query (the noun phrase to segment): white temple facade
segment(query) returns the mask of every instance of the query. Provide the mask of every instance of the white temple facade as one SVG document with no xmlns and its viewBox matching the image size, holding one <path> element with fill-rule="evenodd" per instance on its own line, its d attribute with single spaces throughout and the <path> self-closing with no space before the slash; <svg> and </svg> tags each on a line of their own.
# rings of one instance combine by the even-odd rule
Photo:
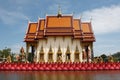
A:
<svg viewBox="0 0 120 80">
<path fill-rule="evenodd" d="M 29 23 L 28 22 L 28 26 L 27 31 L 25 36 L 26 48 L 26 57 L 28 60 L 28 56 L 32 61 L 39 62 L 91 62 L 93 55 L 93 43 L 95 40 L 95 38 L 92 29 L 91 22 L 81 22 L 81 20 L 79 19 L 73 19 L 73 15 L 66 15 L 58 14 L 60 15 L 52 16 L 46 16 L 46 18 L 44 19 L 39 19 L 38 22 L 32 23 L 33 22 Z"/>
</svg>

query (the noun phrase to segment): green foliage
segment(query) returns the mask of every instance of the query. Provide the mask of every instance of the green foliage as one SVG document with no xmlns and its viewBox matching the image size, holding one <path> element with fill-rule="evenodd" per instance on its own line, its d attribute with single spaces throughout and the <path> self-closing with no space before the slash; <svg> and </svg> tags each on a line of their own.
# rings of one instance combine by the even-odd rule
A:
<svg viewBox="0 0 120 80">
<path fill-rule="evenodd" d="M 120 59 L 120 52 L 116 52 L 118 53 L 115 53 L 111 56 L 115 57 L 119 57 Z"/>
<path fill-rule="evenodd" d="M 103 59 L 108 57 L 104 54 L 101 55 L 101 56 Z"/>
<path fill-rule="evenodd" d="M 2 50 L 0 50 L 0 57 L 2 57 L 3 59 L 3 57 L 7 58 L 11 53 L 11 49 L 10 48 L 6 48 Z"/>
<path fill-rule="evenodd" d="M 108 61 L 108 57 L 104 54 L 103 54 L 99 57 L 102 57 L 103 61 L 103 62 L 107 62 Z"/>
<path fill-rule="evenodd" d="M 11 56 L 11 61 L 14 62 L 14 55 L 16 55 L 12 53 Z"/>
<path fill-rule="evenodd" d="M 120 61 L 120 52 L 116 52 L 118 53 L 115 53 L 112 55 L 115 61 L 115 62 Z"/>
<path fill-rule="evenodd" d="M 103 61 L 104 62 L 108 62 L 108 60 L 109 56 L 112 56 L 113 57 L 113 61 L 116 62 L 118 62 L 119 61 L 120 63 L 120 52 L 116 52 L 118 53 L 115 53 L 112 55 L 106 56 L 108 55 L 103 54 L 97 57 L 102 57 Z M 94 58 L 96 58 L 95 56 Z"/>
</svg>

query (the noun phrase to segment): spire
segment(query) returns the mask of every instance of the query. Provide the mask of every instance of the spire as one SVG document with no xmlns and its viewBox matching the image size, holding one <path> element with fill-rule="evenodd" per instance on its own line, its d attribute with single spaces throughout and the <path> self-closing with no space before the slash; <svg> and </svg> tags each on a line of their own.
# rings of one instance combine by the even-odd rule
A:
<svg viewBox="0 0 120 80">
<path fill-rule="evenodd" d="M 62 15 L 61 8 L 59 4 L 58 9 L 58 15 L 56 16 L 61 17 Z"/>
<path fill-rule="evenodd" d="M 90 18 L 90 22 L 92 22 L 92 15 Z"/>
<path fill-rule="evenodd" d="M 81 20 L 83 16 L 83 15 L 81 13 L 80 18 Z"/>
<path fill-rule="evenodd" d="M 40 17 L 38 15 L 38 20 L 40 20 Z"/>
</svg>

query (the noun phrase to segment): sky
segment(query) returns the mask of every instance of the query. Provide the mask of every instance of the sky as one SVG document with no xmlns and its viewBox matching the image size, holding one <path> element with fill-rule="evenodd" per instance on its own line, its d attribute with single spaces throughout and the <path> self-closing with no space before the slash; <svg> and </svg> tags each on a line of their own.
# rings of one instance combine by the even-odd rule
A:
<svg viewBox="0 0 120 80">
<path fill-rule="evenodd" d="M 39 17 L 41 18 L 45 18 L 46 14 L 57 14 L 58 10 L 58 5 L 60 5 L 61 6 L 62 14 L 74 14 L 74 18 L 81 18 L 83 22 L 85 21 L 89 22 L 91 21 L 94 33 L 96 38 L 96 42 L 94 42 L 94 55 L 97 56 L 104 54 L 109 55 L 113 53 L 120 52 L 120 0 L 0 0 L 0 50 L 6 48 L 4 47 L 11 48 L 13 53 L 19 53 L 19 51 L 22 46 L 25 48 L 25 45 L 24 38 L 28 24 L 29 20 L 31 22 L 37 22 Z"/>
</svg>

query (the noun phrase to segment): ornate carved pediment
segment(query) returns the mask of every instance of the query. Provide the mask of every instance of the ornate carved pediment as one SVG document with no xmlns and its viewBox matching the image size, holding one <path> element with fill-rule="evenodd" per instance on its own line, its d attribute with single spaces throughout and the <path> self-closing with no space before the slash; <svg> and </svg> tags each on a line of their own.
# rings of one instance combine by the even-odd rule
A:
<svg viewBox="0 0 120 80">
<path fill-rule="evenodd" d="M 67 48 L 66 54 L 70 54 L 70 50 L 68 45 Z"/>
<path fill-rule="evenodd" d="M 43 46 L 41 46 L 40 54 L 44 54 Z"/>
<path fill-rule="evenodd" d="M 79 54 L 79 50 L 77 45 L 76 47 L 75 54 Z"/>
<path fill-rule="evenodd" d="M 51 46 L 50 47 L 48 54 L 53 54 Z"/>
<path fill-rule="evenodd" d="M 62 54 L 62 52 L 60 48 L 60 46 L 59 46 L 57 54 Z"/>
</svg>

